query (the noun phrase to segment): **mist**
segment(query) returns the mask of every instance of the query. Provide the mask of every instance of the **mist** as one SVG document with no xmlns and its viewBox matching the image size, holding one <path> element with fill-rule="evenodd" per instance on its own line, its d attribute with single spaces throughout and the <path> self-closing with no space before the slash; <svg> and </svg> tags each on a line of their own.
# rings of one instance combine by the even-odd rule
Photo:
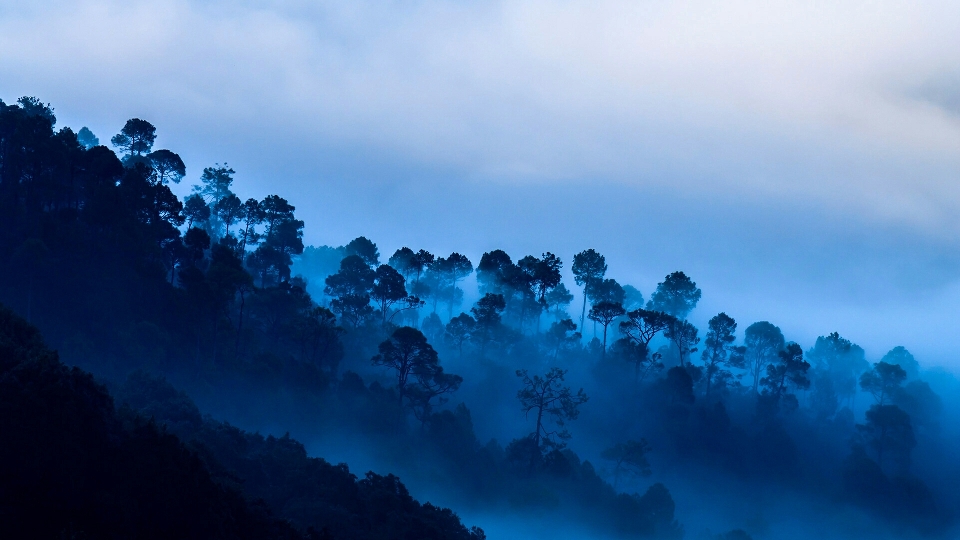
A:
<svg viewBox="0 0 960 540">
<path fill-rule="evenodd" d="M 495 539 L 644 538 L 715 540 L 818 538 L 955 538 L 959 533 L 960 359 L 954 335 L 960 295 L 960 48 L 960 10 L 951 3 L 814 6 L 801 2 L 594 2 L 260 2 L 173 0 L 12 2 L 0 3 L 0 428 L 10 442 L 0 453 L 0 510 L 17 536 L 75 538 Z"/>
</svg>

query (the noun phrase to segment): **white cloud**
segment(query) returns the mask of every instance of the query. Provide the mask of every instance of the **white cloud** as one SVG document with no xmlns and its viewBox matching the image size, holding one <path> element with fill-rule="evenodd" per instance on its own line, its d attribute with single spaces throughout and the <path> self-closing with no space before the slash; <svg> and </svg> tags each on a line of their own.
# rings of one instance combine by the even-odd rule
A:
<svg viewBox="0 0 960 540">
<path fill-rule="evenodd" d="M 103 141 L 132 115 L 157 123 L 163 144 L 183 154 L 193 172 L 214 161 L 229 161 L 245 177 L 316 205 L 321 161 L 342 148 L 368 158 L 451 172 L 451 178 L 500 183 L 475 198 L 490 206 L 490 194 L 507 193 L 502 183 L 585 185 L 601 181 L 639 185 L 622 199 L 639 205 L 664 192 L 675 205 L 691 199 L 704 213 L 686 212 L 682 224 L 660 209 L 659 247 L 632 240 L 628 251 L 610 257 L 633 261 L 642 248 L 654 275 L 689 264 L 704 273 L 723 264 L 733 276 L 773 276 L 755 285 L 761 298 L 780 287 L 775 276 L 798 258 L 809 259 L 796 271 L 816 287 L 824 264 L 842 267 L 846 251 L 833 258 L 818 255 L 821 246 L 837 241 L 818 222 L 867 231 L 905 229 L 936 237 L 916 260 L 934 260 L 940 245 L 955 245 L 960 232 L 960 7 L 956 2 L 663 1 L 365 2 L 178 0 L 0 0 L 0 97 L 10 100 L 27 93 L 52 102 L 65 125 L 90 125 Z M 458 209 L 412 219 L 420 229 L 398 227 L 396 218 L 365 213 L 377 198 L 339 178 L 345 210 L 328 220 L 329 227 L 360 223 L 392 239 L 413 230 L 436 230 L 434 219 L 452 223 L 459 215 L 535 226 L 520 215 L 523 204 L 500 205 L 496 213 L 457 199 Z M 625 203 L 598 225 L 584 224 L 581 205 L 568 203 L 549 225 L 551 210 L 537 209 L 543 231 L 531 232 L 529 243 L 593 242 L 621 226 L 648 227 Z M 884 274 L 884 256 L 908 258 L 907 241 L 877 247 L 863 269 L 839 281 L 838 289 L 877 273 L 883 283 L 868 290 L 880 298 L 895 279 Z M 736 235 L 739 242 L 775 246 L 780 256 L 767 263 L 698 255 Z M 769 213 L 763 226 L 740 218 L 744 228 L 769 227 L 760 239 L 723 224 L 759 208 Z M 450 244 L 495 233 L 466 225 L 448 230 Z M 805 252 L 778 243 L 783 229 L 798 239 L 814 236 Z M 952 261 L 931 282 L 942 288 L 955 280 Z M 436 184 L 414 185 L 413 180 L 392 190 L 439 190 Z M 676 232 L 699 215 L 709 222 Z M 715 285 L 729 288 L 736 278 L 723 275 Z M 516 189 L 537 204 L 539 193 Z M 936 304 L 929 322 L 947 312 Z"/>
<path fill-rule="evenodd" d="M 82 0 L 71 2 L 5 2 L 0 17 L 0 90 L 20 89 L 63 104 L 150 112 L 167 122 L 290 136 L 307 153 L 315 146 L 364 145 L 424 163 L 453 168 L 478 179 L 583 181 L 598 178 L 758 197 L 775 196 L 811 198 L 828 208 L 957 232 L 950 222 L 960 204 L 955 178 L 960 172 L 960 114 L 950 108 L 960 94 L 960 82 L 949 77 L 960 71 L 960 5 L 948 2 L 888 2 L 836 3 L 735 1 L 731 2 L 520 1 L 516 2 L 239 2 Z"/>
</svg>

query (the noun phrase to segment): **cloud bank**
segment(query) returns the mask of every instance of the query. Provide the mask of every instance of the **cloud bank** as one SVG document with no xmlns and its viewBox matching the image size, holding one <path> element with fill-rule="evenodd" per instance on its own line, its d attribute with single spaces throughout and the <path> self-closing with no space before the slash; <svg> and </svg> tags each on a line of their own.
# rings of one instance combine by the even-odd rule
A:
<svg viewBox="0 0 960 540">
<path fill-rule="evenodd" d="M 929 343 L 957 320 L 951 299 L 960 299 L 960 264 L 955 256 L 960 237 L 960 6 L 950 2 L 827 3 L 735 1 L 731 2 L 519 1 L 515 2 L 111 1 L 7 1 L 0 3 L 0 96 L 9 101 L 26 93 L 54 103 L 62 125 L 89 125 L 105 142 L 129 116 L 147 117 L 160 127 L 160 143 L 183 154 L 193 177 L 213 161 L 229 161 L 252 196 L 275 190 L 293 200 L 308 223 L 308 241 L 336 243 L 364 233 L 392 249 L 402 242 L 473 248 L 569 252 L 596 244 L 648 293 L 664 273 L 683 266 L 725 297 L 707 305 L 791 323 L 802 337 L 848 327 L 853 337 L 884 347 L 898 328 L 940 358 L 952 353 Z"/>
</svg>

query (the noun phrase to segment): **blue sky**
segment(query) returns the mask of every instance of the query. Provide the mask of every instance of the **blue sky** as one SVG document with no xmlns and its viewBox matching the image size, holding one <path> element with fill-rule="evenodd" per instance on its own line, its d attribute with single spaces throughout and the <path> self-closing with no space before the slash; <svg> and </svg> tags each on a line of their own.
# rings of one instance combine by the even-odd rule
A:
<svg viewBox="0 0 960 540">
<path fill-rule="evenodd" d="M 864 346 L 874 361 L 893 345 L 905 344 L 926 364 L 960 365 L 955 335 L 960 315 L 960 5 L 949 2 L 906 3 L 718 2 L 529 1 L 525 2 L 113 1 L 0 1 L 0 97 L 9 102 L 26 93 L 54 104 L 61 125 L 88 126 L 105 142 L 130 117 L 146 118 L 158 126 L 158 145 L 181 153 L 188 165 L 187 185 L 209 164 L 226 161 L 236 169 L 240 196 L 284 195 L 307 223 L 306 242 L 341 244 L 360 234 L 373 238 L 387 254 L 404 244 L 440 252 L 463 251 L 476 261 L 484 250 L 500 247 L 515 257 L 551 250 L 568 262 L 576 251 L 593 246 L 608 256 L 610 275 L 648 294 L 668 271 L 685 269 L 705 291 L 693 321 L 701 324 L 722 309 L 745 324 L 767 318 L 807 348 L 817 336 L 835 330 Z"/>
</svg>

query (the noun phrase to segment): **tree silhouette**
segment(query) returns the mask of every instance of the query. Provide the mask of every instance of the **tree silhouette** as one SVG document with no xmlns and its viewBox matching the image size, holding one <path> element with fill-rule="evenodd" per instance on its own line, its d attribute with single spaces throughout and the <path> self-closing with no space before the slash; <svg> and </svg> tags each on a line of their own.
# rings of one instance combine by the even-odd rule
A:
<svg viewBox="0 0 960 540">
<path fill-rule="evenodd" d="M 395 304 L 407 298 L 407 293 L 405 287 L 405 281 L 402 275 L 389 265 L 380 265 L 375 272 L 374 281 L 370 296 L 375 303 L 379 306 L 381 314 L 382 324 L 385 325 L 387 321 L 387 314 L 390 308 Z"/>
<path fill-rule="evenodd" d="M 563 386 L 565 370 L 553 367 L 542 377 L 538 375 L 530 376 L 527 370 L 517 370 L 516 375 L 521 379 L 523 387 L 518 391 L 517 396 L 526 417 L 532 412 L 536 414 L 536 427 L 531 436 L 537 447 L 546 446 L 562 446 L 571 436 L 565 428 L 567 422 L 577 419 L 579 412 L 579 407 L 589 399 L 581 388 L 575 395 L 568 386 Z M 555 424 L 557 429 L 549 429 L 548 422 Z"/>
<path fill-rule="evenodd" d="M 84 126 L 77 132 L 77 141 L 87 150 L 88 150 L 100 144 L 99 140 L 88 127 Z"/>
<path fill-rule="evenodd" d="M 881 361 L 875 364 L 872 370 L 863 373 L 860 378 L 860 385 L 863 390 L 871 393 L 874 397 L 878 405 L 883 406 L 888 401 L 894 397 L 901 387 L 907 376 L 905 370 L 898 365 Z"/>
<path fill-rule="evenodd" d="M 501 325 L 501 316 L 506 306 L 503 295 L 490 293 L 486 293 L 471 310 L 476 323 L 476 329 L 472 336 L 474 340 L 479 342 L 481 357 L 483 357 L 485 353 L 487 345 L 493 340 Z"/>
<path fill-rule="evenodd" d="M 834 388 L 839 396 L 846 399 L 852 408 L 857 392 L 857 382 L 860 374 L 869 369 L 869 364 L 865 359 L 865 354 L 863 348 L 840 336 L 836 331 L 826 336 L 819 336 L 813 348 L 808 351 L 807 358 L 818 372 L 824 373 L 832 379 Z"/>
<path fill-rule="evenodd" d="M 885 354 L 881 361 L 890 364 L 894 364 L 900 366 L 905 372 L 908 379 L 914 379 L 918 376 L 919 370 L 919 365 L 914 356 L 903 346 L 896 346 Z"/>
<path fill-rule="evenodd" d="M 414 263 L 414 258 L 416 257 L 416 253 L 408 247 L 404 246 L 404 247 L 397 249 L 389 259 L 388 264 L 403 275 L 406 281 L 410 281 L 415 268 Z"/>
<path fill-rule="evenodd" d="M 560 351 L 571 348 L 577 344 L 582 339 L 582 335 L 577 331 L 576 325 L 571 319 L 567 318 L 562 320 L 554 322 L 544 335 L 544 338 L 549 350 L 553 351 L 553 359 L 558 358 Z"/>
<path fill-rule="evenodd" d="M 885 405 L 875 404 L 870 407 L 865 416 L 866 420 L 865 424 L 857 424 L 857 430 L 859 435 L 869 448 L 873 449 L 877 457 L 877 462 L 883 469 L 889 462 L 900 474 L 908 470 L 911 450 L 916 446 L 916 441 L 909 415 L 896 405 Z"/>
<path fill-rule="evenodd" d="M 647 309 L 652 310 L 662 311 L 680 319 L 685 319 L 688 314 L 695 308 L 701 297 L 701 290 L 697 288 L 695 283 L 681 271 L 677 271 L 668 275 L 663 282 L 659 283 L 648 304 Z"/>
<path fill-rule="evenodd" d="M 262 223 L 266 217 L 265 212 L 260 203 L 255 199 L 251 198 L 244 202 L 241 210 L 240 217 L 244 224 L 243 229 L 240 235 L 240 248 L 241 254 L 245 253 L 248 246 L 253 248 L 258 243 L 261 237 L 256 231 L 256 226 Z"/>
<path fill-rule="evenodd" d="M 376 244 L 361 235 L 348 243 L 345 247 L 345 253 L 347 256 L 352 255 L 358 255 L 369 267 L 377 267 L 379 264 L 379 252 Z"/>
<path fill-rule="evenodd" d="M 685 366 L 684 359 L 699 349 L 695 346 L 701 342 L 698 336 L 698 329 L 692 324 L 684 320 L 673 318 L 668 325 L 664 333 L 665 337 L 669 339 L 677 349 L 681 367 Z"/>
<path fill-rule="evenodd" d="M 183 210 L 183 213 L 186 218 L 188 229 L 193 228 L 195 224 L 203 224 L 210 218 L 211 212 L 210 208 L 200 195 L 194 194 L 186 198 Z"/>
<path fill-rule="evenodd" d="M 575 277 L 576 284 L 583 287 L 583 300 L 582 311 L 580 321 L 580 327 L 583 328 L 586 312 L 586 304 L 588 296 L 587 289 L 588 285 L 594 281 L 602 279 L 608 269 L 604 257 L 591 248 L 580 252 L 574 256 L 573 263 L 571 269 Z"/>
<path fill-rule="evenodd" d="M 218 219 L 223 223 L 224 229 L 224 234 L 230 235 L 230 227 L 244 215 L 244 209 L 242 201 L 232 193 L 219 201 L 214 208 Z"/>
<path fill-rule="evenodd" d="M 657 364 L 657 359 L 651 359 L 649 355 L 649 344 L 659 333 L 667 330 L 674 323 L 675 318 L 663 312 L 638 309 L 627 313 L 627 320 L 620 323 L 619 330 L 626 338 L 637 345 L 637 349 L 632 351 L 628 358 L 634 363 L 635 371 L 635 383 L 639 383 L 641 379 L 641 372 L 646 372 L 645 367 L 649 367 Z"/>
<path fill-rule="evenodd" d="M 645 307 L 644 306 L 644 299 L 642 293 L 635 287 L 631 285 L 623 285 L 624 297 L 623 303 L 624 307 L 627 311 L 631 311 Z"/>
<path fill-rule="evenodd" d="M 399 405 L 401 409 L 410 384 L 414 382 L 417 376 L 432 376 L 432 371 L 438 367 L 439 357 L 422 332 L 414 328 L 408 327 L 400 327 L 394 331 L 390 337 L 378 346 L 379 354 L 373 357 L 372 361 L 374 365 L 386 367 L 396 372 Z"/>
<path fill-rule="evenodd" d="M 543 310 L 549 307 L 546 297 L 550 291 L 557 287 L 561 281 L 562 260 L 554 254 L 548 252 L 543 254 L 541 258 L 530 256 L 525 257 L 518 262 L 518 267 L 526 276 L 536 301 L 540 307 L 537 311 L 537 333 L 540 328 L 540 316 Z"/>
<path fill-rule="evenodd" d="M 449 306 L 448 317 L 452 317 L 456 294 L 459 290 L 457 286 L 458 282 L 471 274 L 474 269 L 470 260 L 464 255 L 454 252 L 449 255 L 444 261 L 441 271 L 448 282 L 447 285 L 450 292 L 448 306 Z"/>
<path fill-rule="evenodd" d="M 481 293 L 492 293 L 504 295 L 505 291 L 504 288 L 507 282 L 507 278 L 514 266 L 512 260 L 508 254 L 501 250 L 495 250 L 491 252 L 485 252 L 477 266 L 476 270 Z"/>
<path fill-rule="evenodd" d="M 437 397 L 439 406 L 446 402 L 444 395 L 458 390 L 463 381 L 462 376 L 445 373 L 442 367 L 438 365 L 426 365 L 422 368 L 414 371 L 418 382 L 408 389 L 408 398 L 415 417 L 424 425 L 431 415 L 433 408 L 432 400 Z"/>
<path fill-rule="evenodd" d="M 186 174 L 185 165 L 179 155 L 169 150 L 162 149 L 152 152 L 147 156 L 155 172 L 159 184 L 166 184 L 170 182 L 179 183 Z"/>
<path fill-rule="evenodd" d="M 778 352 L 778 362 L 766 365 L 767 375 L 759 381 L 764 388 L 764 395 L 771 399 L 772 403 L 776 406 L 783 404 L 789 409 L 796 409 L 798 405 L 796 396 L 788 391 L 792 388 L 802 391 L 810 387 L 810 381 L 806 374 L 810 368 L 810 364 L 803 359 L 803 350 L 798 344 L 791 342 L 786 345 L 784 350 Z"/>
<path fill-rule="evenodd" d="M 744 341 L 746 349 L 746 360 L 753 378 L 753 390 L 757 393 L 760 381 L 766 371 L 766 366 L 777 360 L 779 352 L 785 347 L 785 340 L 781 331 L 778 327 L 766 321 L 752 323 L 746 330 Z"/>
<path fill-rule="evenodd" d="M 156 138 L 156 128 L 149 122 L 138 118 L 128 119 L 120 133 L 111 138 L 111 142 L 114 146 L 127 154 L 127 158 L 144 155 L 149 153 L 153 145 Z"/>
<path fill-rule="evenodd" d="M 604 300 L 592 306 L 588 315 L 590 319 L 602 325 L 603 328 L 602 353 L 603 358 L 605 358 L 607 346 L 607 330 L 609 325 L 625 313 L 623 306 L 619 303 Z"/>
<path fill-rule="evenodd" d="M 546 294 L 545 299 L 549 309 L 558 321 L 568 318 L 565 312 L 567 308 L 573 301 L 573 296 L 563 283 L 559 283 L 555 288 L 551 290 Z"/>
<path fill-rule="evenodd" d="M 650 450 L 650 446 L 644 438 L 639 441 L 629 440 L 622 443 L 618 443 L 602 452 L 600 457 L 614 463 L 614 489 L 616 489 L 622 474 L 628 474 L 632 476 L 645 477 L 651 475 L 651 468 L 646 456 Z"/>
<path fill-rule="evenodd" d="M 476 328 L 477 323 L 475 319 L 466 313 L 463 313 L 451 319 L 446 326 L 445 333 L 445 337 L 448 342 L 456 346 L 460 357 L 463 355 L 463 346 L 471 337 Z"/>
<path fill-rule="evenodd" d="M 373 287 L 376 274 L 360 256 L 350 255 L 341 260 L 339 272 L 326 278 L 325 293 L 335 298 L 331 302 L 331 309 L 356 328 L 373 312 L 370 306 L 370 292 Z"/>
<path fill-rule="evenodd" d="M 706 393 L 708 397 L 714 384 L 723 383 L 731 378 L 732 374 L 729 368 L 743 369 L 744 365 L 744 359 L 745 347 L 733 346 L 737 325 L 734 319 L 722 312 L 710 319 L 705 340 L 705 347 L 702 356 L 706 369 Z"/>
</svg>

